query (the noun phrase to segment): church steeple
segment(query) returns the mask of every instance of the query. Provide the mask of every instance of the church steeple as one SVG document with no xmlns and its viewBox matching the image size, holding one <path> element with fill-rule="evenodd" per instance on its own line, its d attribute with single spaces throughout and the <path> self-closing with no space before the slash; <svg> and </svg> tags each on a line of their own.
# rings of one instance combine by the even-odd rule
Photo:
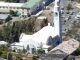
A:
<svg viewBox="0 0 80 60">
<path fill-rule="evenodd" d="M 58 36 L 59 41 L 62 42 L 62 28 L 61 21 L 61 17 L 60 4 L 60 0 L 55 0 L 55 4 L 54 8 L 53 12 L 54 10 L 53 16 L 54 20 L 53 18 L 54 26 L 54 31 Z"/>
</svg>

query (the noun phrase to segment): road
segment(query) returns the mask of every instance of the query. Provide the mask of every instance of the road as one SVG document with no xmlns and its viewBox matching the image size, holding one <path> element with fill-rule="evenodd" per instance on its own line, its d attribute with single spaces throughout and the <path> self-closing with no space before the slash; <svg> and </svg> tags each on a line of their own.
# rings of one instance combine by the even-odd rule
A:
<svg viewBox="0 0 80 60">
<path fill-rule="evenodd" d="M 80 10 L 80 9 L 75 6 L 74 5 L 73 3 L 76 1 L 72 2 L 68 1 L 70 0 L 61 0 L 60 5 L 60 6 L 64 6 L 64 11 L 63 9 L 64 13 L 61 15 L 63 16 L 62 21 L 63 22 L 67 16 L 71 16 L 71 18 L 70 19 L 66 21 L 65 25 L 62 25 L 62 29 L 64 30 L 65 29 L 71 29 L 72 24 L 71 21 L 74 20 L 75 20 L 76 13 L 77 14 Z M 65 13 L 68 12 L 68 9 L 67 11 L 66 7 L 69 3 L 73 5 L 72 6 L 73 9 L 69 10 L 69 11 L 73 11 L 74 12 L 73 15 L 67 14 Z"/>
</svg>

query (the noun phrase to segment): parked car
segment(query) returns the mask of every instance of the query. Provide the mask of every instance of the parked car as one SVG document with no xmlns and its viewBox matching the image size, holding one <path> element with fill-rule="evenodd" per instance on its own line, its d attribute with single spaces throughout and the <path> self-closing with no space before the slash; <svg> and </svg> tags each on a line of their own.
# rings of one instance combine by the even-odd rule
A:
<svg viewBox="0 0 80 60">
<path fill-rule="evenodd" d="M 64 6 L 63 7 L 62 5 L 61 10 L 64 10 Z"/>
<path fill-rule="evenodd" d="M 62 9 L 61 12 L 62 15 L 64 13 Z"/>
<path fill-rule="evenodd" d="M 74 24 L 78 23 L 78 20 L 72 20 L 71 23 Z"/>
<path fill-rule="evenodd" d="M 69 20 L 71 17 L 72 16 L 67 16 L 69 17 L 65 18 L 65 20 Z"/>
<path fill-rule="evenodd" d="M 66 12 L 66 14 L 69 14 L 69 12 Z"/>
<path fill-rule="evenodd" d="M 74 12 L 72 11 L 71 10 L 70 15 L 73 15 Z"/>
</svg>

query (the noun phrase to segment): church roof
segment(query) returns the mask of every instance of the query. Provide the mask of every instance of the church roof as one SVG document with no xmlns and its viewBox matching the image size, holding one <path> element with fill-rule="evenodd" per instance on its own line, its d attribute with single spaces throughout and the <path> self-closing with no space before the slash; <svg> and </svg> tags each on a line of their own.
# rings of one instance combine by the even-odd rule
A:
<svg viewBox="0 0 80 60">
<path fill-rule="evenodd" d="M 42 43 L 40 42 L 45 43 L 46 43 L 49 37 L 49 36 L 54 37 L 57 35 L 54 33 L 54 27 L 50 26 L 46 26 L 44 27 L 40 30 L 32 35 L 30 35 L 22 34 L 20 37 L 20 42 L 21 42 L 31 39 L 37 42 L 38 43 Z"/>
<path fill-rule="evenodd" d="M 68 54 L 70 54 L 74 52 L 79 46 L 79 42 L 73 39 L 63 42 L 59 45 L 51 50 L 51 51 L 49 52 L 54 51 L 58 49 Z"/>
<path fill-rule="evenodd" d="M 8 43 L 4 41 L 0 41 L 0 45 L 7 45 Z"/>
</svg>

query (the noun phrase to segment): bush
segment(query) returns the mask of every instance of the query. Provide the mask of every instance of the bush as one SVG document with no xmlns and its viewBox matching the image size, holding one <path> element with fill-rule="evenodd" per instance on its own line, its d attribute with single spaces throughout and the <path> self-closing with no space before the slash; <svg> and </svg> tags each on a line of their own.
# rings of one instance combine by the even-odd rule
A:
<svg viewBox="0 0 80 60">
<path fill-rule="evenodd" d="M 0 24 L 3 24 L 3 22 L 4 21 L 0 20 Z"/>
<path fill-rule="evenodd" d="M 33 60 L 37 60 L 37 56 L 33 56 L 32 59 Z"/>
<path fill-rule="evenodd" d="M 41 28 L 43 28 L 43 27 L 48 25 L 48 20 L 47 19 L 43 19 L 43 21 L 41 23 Z"/>
</svg>

